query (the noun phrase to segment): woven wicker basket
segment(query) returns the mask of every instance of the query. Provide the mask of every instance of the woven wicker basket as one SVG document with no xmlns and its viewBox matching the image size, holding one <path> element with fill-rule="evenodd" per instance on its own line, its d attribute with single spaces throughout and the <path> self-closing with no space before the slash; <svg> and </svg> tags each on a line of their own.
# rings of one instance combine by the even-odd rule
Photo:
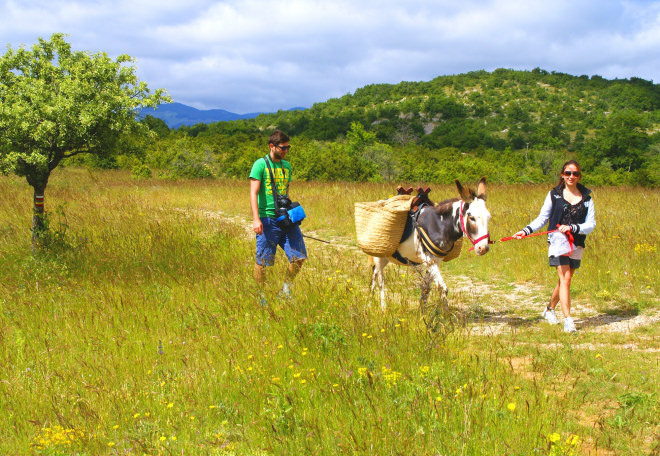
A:
<svg viewBox="0 0 660 456">
<path fill-rule="evenodd" d="M 452 260 L 460 256 L 462 249 L 463 237 L 460 237 L 454 244 L 454 246 L 450 252 L 444 257 L 442 257 L 442 262 L 447 262 Z"/>
<path fill-rule="evenodd" d="M 361 202 L 355 203 L 355 222 L 358 245 L 366 254 L 379 257 L 387 257 L 394 253 L 398 247 L 403 233 L 413 197 L 409 195 L 398 195 L 388 199 L 375 202 Z"/>
</svg>

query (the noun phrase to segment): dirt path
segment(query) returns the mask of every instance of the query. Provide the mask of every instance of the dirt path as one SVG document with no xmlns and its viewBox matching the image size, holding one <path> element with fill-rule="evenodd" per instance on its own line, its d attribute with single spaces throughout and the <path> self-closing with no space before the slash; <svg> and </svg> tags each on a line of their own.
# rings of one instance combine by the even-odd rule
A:
<svg viewBox="0 0 660 456">
<path fill-rule="evenodd" d="M 454 286 L 454 292 L 461 295 L 461 301 L 470 303 L 470 310 L 477 315 L 473 333 L 492 334 L 509 330 L 513 326 L 530 326 L 542 323 L 541 312 L 547 299 L 548 290 L 535 284 L 511 284 L 504 287 L 493 284 L 474 284 L 468 277 L 453 276 L 453 281 L 458 283 L 458 287 Z M 634 330 L 646 326 L 654 325 L 660 323 L 660 311 L 648 311 L 641 314 L 621 314 L 613 315 L 601 313 L 587 303 L 577 300 L 573 305 L 575 323 L 578 329 L 598 333 L 629 333 Z M 498 303 L 497 307 L 491 303 Z M 620 345 L 621 349 L 626 345 Z"/>
</svg>

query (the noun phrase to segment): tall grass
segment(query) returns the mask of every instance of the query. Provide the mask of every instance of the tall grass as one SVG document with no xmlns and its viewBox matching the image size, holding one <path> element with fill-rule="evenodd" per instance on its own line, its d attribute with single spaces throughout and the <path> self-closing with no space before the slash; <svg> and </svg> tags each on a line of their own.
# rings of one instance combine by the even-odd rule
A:
<svg viewBox="0 0 660 456">
<path fill-rule="evenodd" d="M 369 294 L 366 257 L 354 249 L 352 203 L 383 198 L 394 193 L 389 184 L 294 183 L 291 195 L 305 205 L 304 232 L 335 243 L 331 246 L 308 240 L 309 258 L 295 284 L 293 301 L 276 297 L 286 265 L 281 252 L 269 276 L 268 306 L 261 306 L 251 275 L 255 249 L 249 233 L 249 206 L 245 181 L 134 181 L 125 173 L 64 169 L 52 177 L 46 196 L 52 228 L 62 234 L 48 250 L 34 254 L 30 251 L 30 190 L 16 178 L 0 178 L 0 249 L 2 253 L 0 299 L 0 454 L 94 455 L 99 454 L 467 454 L 638 454 L 657 450 L 658 412 L 657 326 L 628 334 L 610 335 L 583 330 L 576 339 L 537 322 L 537 308 L 522 317 L 530 322 L 499 334 L 478 337 L 472 330 L 471 298 L 459 293 L 450 296 L 455 315 L 446 317 L 439 330 L 431 331 L 415 303 L 417 279 L 411 270 L 390 268 L 387 276 L 393 300 L 385 314 Z M 653 190 L 597 188 L 595 194 L 598 228 L 589 238 L 584 264 L 574 284 L 576 299 L 608 312 L 657 312 L 658 192 Z M 459 275 L 495 287 L 520 282 L 550 290 L 555 279 L 545 261 L 545 242 L 537 238 L 494 245 L 490 254 L 480 259 L 467 252 L 441 268 L 451 289 Z M 536 215 L 547 189 L 543 187 L 491 186 L 489 192 L 493 239 L 506 236 L 526 225 Z M 433 188 L 436 200 L 456 196 L 455 187 Z M 634 344 L 635 350 L 620 351 L 623 344 Z M 483 304 L 499 305 L 482 295 Z"/>
</svg>

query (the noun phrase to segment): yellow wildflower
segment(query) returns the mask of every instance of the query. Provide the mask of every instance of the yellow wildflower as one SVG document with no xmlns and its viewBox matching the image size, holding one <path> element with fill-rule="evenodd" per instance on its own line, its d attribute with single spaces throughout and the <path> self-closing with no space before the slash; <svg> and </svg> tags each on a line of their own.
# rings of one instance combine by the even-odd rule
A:
<svg viewBox="0 0 660 456">
<path fill-rule="evenodd" d="M 566 443 L 572 446 L 577 446 L 579 443 L 579 438 L 577 435 L 573 434 L 572 434 L 567 438 Z"/>
<path fill-rule="evenodd" d="M 558 442 L 561 438 L 560 434 L 556 433 L 553 433 L 547 436 L 547 440 L 553 443 L 554 443 Z"/>
</svg>

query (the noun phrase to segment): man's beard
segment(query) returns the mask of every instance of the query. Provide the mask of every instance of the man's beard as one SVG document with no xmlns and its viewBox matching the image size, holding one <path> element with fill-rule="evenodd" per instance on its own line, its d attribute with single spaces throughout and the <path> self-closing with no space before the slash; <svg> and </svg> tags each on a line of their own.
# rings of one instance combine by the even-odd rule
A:
<svg viewBox="0 0 660 456">
<path fill-rule="evenodd" d="M 282 160 L 283 158 L 281 152 L 275 151 L 274 149 L 273 154 L 274 159 L 278 160 Z"/>
</svg>

